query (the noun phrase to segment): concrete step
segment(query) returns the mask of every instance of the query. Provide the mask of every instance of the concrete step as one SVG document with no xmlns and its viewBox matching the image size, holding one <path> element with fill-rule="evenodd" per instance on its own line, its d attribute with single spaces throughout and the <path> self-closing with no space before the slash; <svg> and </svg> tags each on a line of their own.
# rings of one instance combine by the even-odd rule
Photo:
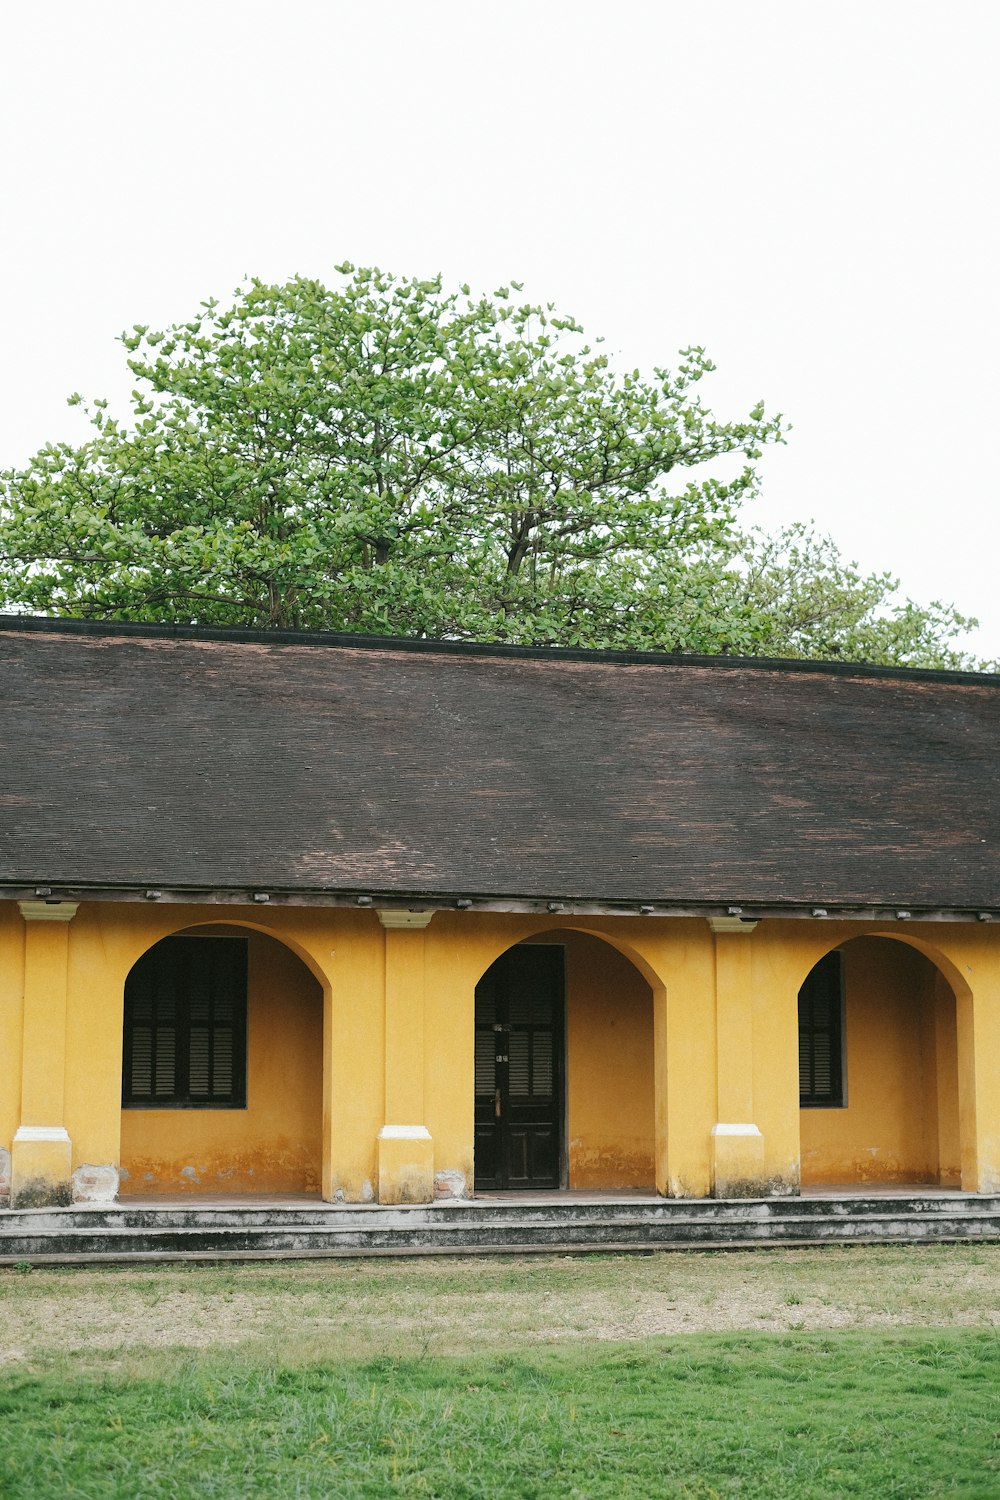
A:
<svg viewBox="0 0 1000 1500">
<path fill-rule="evenodd" d="M 698 1219 L 725 1226 L 754 1220 L 772 1224 L 783 1220 L 867 1218 L 874 1214 L 987 1217 L 1000 1213 L 1000 1196 L 955 1194 L 921 1197 L 714 1199 L 549 1200 L 545 1201 L 477 1200 L 399 1207 L 313 1203 L 230 1207 L 167 1204 L 132 1207 L 127 1202 L 104 1206 L 0 1211 L 0 1246 L 10 1234 L 54 1230 L 62 1232 L 134 1229 L 164 1230 L 192 1228 L 209 1229 L 355 1231 L 359 1226 L 406 1230 L 487 1224 L 503 1227 L 511 1220 L 523 1225 L 667 1222 Z"/>
<path fill-rule="evenodd" d="M 842 1213 L 831 1203 L 827 1213 L 797 1212 L 802 1200 L 785 1200 L 781 1212 L 773 1213 L 775 1199 L 711 1205 L 722 1212 L 706 1213 L 701 1200 L 658 1204 L 544 1205 L 545 1217 L 527 1213 L 509 1202 L 467 1205 L 464 1212 L 443 1211 L 438 1207 L 334 1209 L 319 1223 L 312 1212 L 275 1210 L 271 1223 L 261 1223 L 265 1210 L 98 1210 L 28 1210 L 4 1215 L 0 1221 L 0 1264 L 93 1261 L 315 1257 L 342 1255 L 514 1252 L 528 1250 L 575 1251 L 867 1242 L 1000 1240 L 1000 1200 L 950 1200 L 928 1212 L 908 1205 L 914 1200 L 869 1200 L 867 1212 Z"/>
</svg>

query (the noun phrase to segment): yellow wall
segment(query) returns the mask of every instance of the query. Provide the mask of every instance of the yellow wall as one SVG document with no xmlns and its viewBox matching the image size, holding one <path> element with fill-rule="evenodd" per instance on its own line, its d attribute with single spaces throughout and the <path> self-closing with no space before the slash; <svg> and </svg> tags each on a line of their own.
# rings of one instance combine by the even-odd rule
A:
<svg viewBox="0 0 1000 1500">
<path fill-rule="evenodd" d="M 568 1172 L 570 1188 L 640 1187 L 651 1191 L 654 1180 L 654 1106 L 653 1009 L 651 988 L 624 956 L 605 942 L 585 934 L 564 933 L 545 940 L 565 942 L 567 1010 L 566 1020 L 567 1070 Z"/>
<path fill-rule="evenodd" d="M 916 1183 L 959 1180 L 955 999 L 929 960 L 907 945 L 882 938 L 860 938 L 844 946 L 846 1069 L 846 1107 L 833 1109 L 806 1108 L 801 1112 L 802 1184 Z"/>
<path fill-rule="evenodd" d="M 0 1151 L 8 1154 L 20 1121 L 21 1107 L 22 1005 L 24 979 L 24 943 L 25 929 L 16 904 L 12 902 L 0 902 Z M 0 1194 L 5 1196 L 9 1189 L 9 1158 L 3 1156 L 4 1170 L 0 1171 Z"/>
<path fill-rule="evenodd" d="M 551 928 L 551 919 L 441 912 L 427 929 L 427 1122 L 435 1142 L 435 1166 L 455 1168 L 470 1184 L 473 1178 L 473 1042 L 475 986 L 499 954 L 520 940 L 565 945 L 567 990 L 566 1035 L 568 1187 L 652 1187 L 655 1175 L 654 994 L 636 963 L 646 962 L 625 939 L 634 935 L 625 921 L 602 923 L 603 934 Z"/>
<path fill-rule="evenodd" d="M 247 1102 L 246 1109 L 124 1109 L 121 1124 L 122 1196 L 189 1193 L 319 1192 L 322 1166 L 322 989 L 300 960 L 278 941 L 258 933 L 248 933 Z M 211 927 L 199 931 L 239 933 L 239 929 Z"/>
<path fill-rule="evenodd" d="M 928 1084 L 928 1096 L 937 1117 L 937 1179 L 942 1186 L 957 1188 L 961 1186 L 961 1154 L 957 1012 L 955 996 L 940 971 L 933 969 L 933 994 L 927 1044 L 928 1063 L 925 1072 Z"/>
<path fill-rule="evenodd" d="M 131 1191 L 152 1161 L 158 1178 L 202 1161 L 201 1177 L 233 1168 L 244 1184 L 279 1158 L 281 1181 L 314 1182 L 320 1154 L 325 1197 L 368 1202 L 379 1190 L 379 1133 L 386 1124 L 427 1127 L 427 1170 L 443 1189 L 472 1181 L 474 991 L 480 976 L 508 946 L 552 934 L 552 917 L 441 910 L 423 931 L 386 932 L 373 910 L 84 901 L 69 924 L 38 924 L 30 936 L 15 902 L 0 902 L 0 1149 L 9 1149 L 22 1117 L 22 1067 L 34 1098 L 53 1101 L 72 1143 L 72 1165 L 125 1163 Z M 959 1166 L 965 1188 L 1000 1192 L 1000 925 L 910 922 L 890 928 L 892 964 L 871 941 L 878 931 L 845 921 L 765 920 L 747 934 L 715 935 L 703 919 L 620 917 L 563 920 L 568 939 L 570 1183 L 627 1187 L 647 1182 L 652 1165 L 659 1190 L 682 1197 L 711 1193 L 717 1168 L 712 1129 L 721 1121 L 751 1123 L 758 1129 L 761 1191 L 794 1191 L 799 1171 L 796 996 L 804 977 L 823 953 L 865 932 L 856 960 L 859 999 L 847 1018 L 849 1110 L 810 1112 L 801 1125 L 806 1178 L 864 1170 L 951 1177 Z M 208 923 L 213 918 L 281 941 L 255 943 L 261 978 L 251 1001 L 251 1111 L 216 1112 L 183 1111 L 121 1111 L 122 991 L 130 967 L 159 938 Z M 52 1086 L 52 1060 L 22 1019 L 25 993 L 38 996 L 60 954 L 68 987 L 64 1090 Z M 277 996 L 296 1013 L 291 1052 L 280 1067 L 270 1045 L 258 1053 L 262 1018 Z M 907 1007 L 920 969 L 916 949 L 936 963 L 943 978 L 919 977 L 919 1025 Z M 386 1014 L 393 1016 L 394 1045 L 386 1046 Z M 289 1074 L 307 1082 L 289 1096 Z"/>
</svg>

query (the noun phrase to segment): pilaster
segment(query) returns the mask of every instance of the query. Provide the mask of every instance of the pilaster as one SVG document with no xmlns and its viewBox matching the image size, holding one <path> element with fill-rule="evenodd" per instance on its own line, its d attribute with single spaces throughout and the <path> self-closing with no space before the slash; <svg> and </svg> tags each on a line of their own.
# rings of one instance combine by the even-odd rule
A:
<svg viewBox="0 0 1000 1500">
<path fill-rule="evenodd" d="M 1000 959 L 991 955 L 991 961 L 976 963 L 973 990 L 956 997 L 959 1086 L 959 1118 L 961 1165 L 961 1187 L 965 1191 L 1000 1195 L 1000 1089 L 996 1086 L 1000 1072 Z"/>
<path fill-rule="evenodd" d="M 757 1197 L 767 1194 L 763 1135 L 754 1121 L 753 1090 L 753 1001 L 751 936 L 758 923 L 737 917 L 707 918 L 714 937 L 717 1094 L 717 1121 L 712 1130 L 712 1193 L 717 1198 Z"/>
<path fill-rule="evenodd" d="M 385 931 L 385 1122 L 377 1137 L 378 1201 L 383 1204 L 432 1202 L 434 1195 L 434 1144 L 424 1122 L 425 1026 L 425 934 L 434 912 L 379 910 L 379 919 Z"/>
<path fill-rule="evenodd" d="M 72 1194 L 72 1145 L 65 1124 L 66 1025 L 69 925 L 78 910 L 77 902 L 28 900 L 17 903 L 26 924 L 22 1053 L 21 1120 L 11 1144 L 11 1206 L 40 1206 L 70 1202 Z"/>
</svg>

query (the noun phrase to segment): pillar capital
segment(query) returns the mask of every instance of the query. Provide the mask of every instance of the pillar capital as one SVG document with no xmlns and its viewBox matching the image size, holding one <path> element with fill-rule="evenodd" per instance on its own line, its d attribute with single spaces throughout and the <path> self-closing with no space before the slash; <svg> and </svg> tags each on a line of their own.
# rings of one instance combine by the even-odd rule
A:
<svg viewBox="0 0 1000 1500">
<path fill-rule="evenodd" d="M 22 916 L 26 922 L 35 922 L 42 921 L 67 923 L 76 915 L 80 903 L 69 901 L 52 901 L 41 899 L 21 900 L 17 903 Z"/>
<path fill-rule="evenodd" d="M 378 915 L 381 925 L 387 929 L 406 929 L 417 930 L 427 928 L 434 914 L 434 910 L 414 911 L 378 908 Z"/>
<path fill-rule="evenodd" d="M 734 933 L 748 935 L 752 933 L 758 924 L 757 920 L 748 920 L 738 916 L 717 917 L 711 916 L 706 919 L 713 934 L 725 934 Z"/>
</svg>

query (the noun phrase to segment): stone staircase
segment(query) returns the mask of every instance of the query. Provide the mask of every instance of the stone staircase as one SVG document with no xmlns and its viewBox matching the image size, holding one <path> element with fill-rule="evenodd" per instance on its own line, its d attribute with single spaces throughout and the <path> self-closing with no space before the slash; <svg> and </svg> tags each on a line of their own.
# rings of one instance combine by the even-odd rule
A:
<svg viewBox="0 0 1000 1500">
<path fill-rule="evenodd" d="M 379 1255 L 675 1250 L 782 1245 L 1000 1240 L 1000 1196 L 940 1192 L 899 1196 L 826 1195 L 797 1198 L 719 1201 L 592 1197 L 509 1198 L 406 1207 L 306 1203 L 245 1206 L 205 1205 L 109 1206 L 48 1209 L 0 1210 L 0 1264 L 55 1264 L 189 1260 L 239 1260 Z"/>
</svg>

